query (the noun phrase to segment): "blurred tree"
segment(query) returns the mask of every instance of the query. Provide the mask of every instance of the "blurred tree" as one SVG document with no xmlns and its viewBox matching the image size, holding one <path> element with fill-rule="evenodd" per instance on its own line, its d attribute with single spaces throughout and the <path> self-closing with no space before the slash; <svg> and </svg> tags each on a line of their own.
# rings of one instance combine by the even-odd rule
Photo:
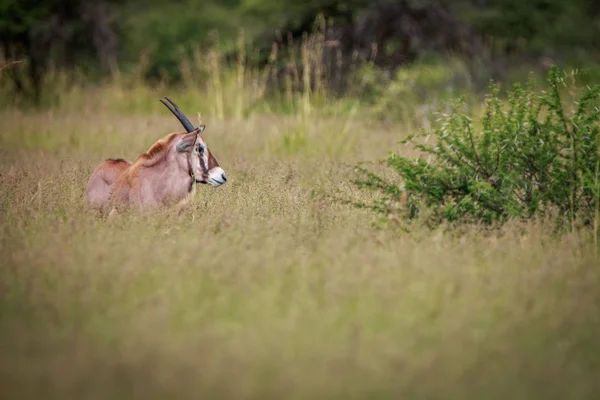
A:
<svg viewBox="0 0 600 400">
<path fill-rule="evenodd" d="M 354 54 L 360 59 L 373 58 L 375 65 L 389 72 L 425 54 L 449 51 L 469 59 L 482 59 L 488 52 L 489 37 L 504 55 L 519 52 L 556 55 L 566 58 L 572 55 L 598 59 L 600 44 L 600 0 L 454 0 L 450 2 L 442 0 L 182 0 L 163 1 L 159 0 L 0 0 L 0 49 L 8 59 L 28 61 L 19 68 L 11 68 L 9 73 L 19 90 L 38 98 L 43 74 L 52 61 L 60 66 L 85 65 L 107 71 L 119 62 L 120 66 L 139 62 L 141 54 L 148 54 L 147 79 L 165 76 L 177 78 L 182 55 L 213 42 L 212 30 L 219 30 L 218 45 L 226 52 L 234 49 L 224 44 L 235 37 L 242 26 L 254 46 L 262 49 L 263 61 L 267 58 L 272 43 L 279 40 L 284 46 L 287 31 L 296 37 L 313 30 L 314 20 L 322 13 L 329 23 L 326 35 L 330 43 L 336 43 L 346 56 Z M 335 59 L 324 54 L 324 59 Z"/>
<path fill-rule="evenodd" d="M 38 101 L 40 97 L 41 85 L 44 73 L 51 61 L 61 65 L 72 65 L 80 62 L 83 57 L 95 57 L 106 69 L 116 60 L 117 37 L 111 25 L 109 0 L 48 0 L 44 1 L 30 0 L 0 0 L 0 42 L 2 53 L 10 60 L 25 60 L 25 74 L 14 67 L 8 70 L 10 76 L 18 90 Z"/>
<path fill-rule="evenodd" d="M 295 37 L 299 37 L 305 32 L 311 32 L 317 14 L 323 14 L 328 22 L 327 40 L 338 42 L 343 54 L 349 57 L 356 53 L 363 60 L 370 59 L 378 66 L 392 72 L 401 65 L 412 60 L 425 51 L 440 51 L 449 49 L 466 52 L 470 47 L 465 45 L 471 40 L 469 27 L 453 13 L 452 9 L 443 0 L 312 0 L 304 2 L 297 2 L 274 0 L 244 0 L 244 10 L 251 15 L 268 14 L 272 16 L 271 22 L 282 31 L 289 32 Z M 262 42 L 265 47 L 276 38 L 271 28 L 270 35 L 264 35 Z"/>
<path fill-rule="evenodd" d="M 512 0 L 456 0 L 464 17 L 480 31 L 492 36 L 505 39 L 509 46 L 518 41 L 524 42 L 538 50 L 549 49 L 556 49 L 567 50 L 572 47 L 593 49 L 598 43 L 600 35 L 600 3 L 596 0 L 532 0 L 528 1 Z"/>
<path fill-rule="evenodd" d="M 214 31 L 218 31 L 221 38 L 232 39 L 243 25 L 239 10 L 240 0 L 176 0 L 167 3 L 159 0 L 130 0 L 122 7 L 118 23 L 126 34 L 121 49 L 121 60 L 126 63 L 130 62 L 137 63 L 141 54 L 149 55 L 147 69 L 145 73 L 147 78 L 161 78 L 165 76 L 176 79 L 180 76 L 179 67 L 182 55 L 204 47 L 208 44 L 215 45 L 222 45 L 221 41 L 214 44 L 210 34 Z"/>
<path fill-rule="evenodd" d="M 295 38 L 311 30 L 317 14 L 322 12 L 332 24 L 327 39 L 338 42 L 345 55 L 356 54 L 363 59 L 369 58 L 376 49 L 373 63 L 393 75 L 395 69 L 426 54 L 451 52 L 466 59 L 475 79 L 484 84 L 490 77 L 501 79 L 514 63 L 539 63 L 544 57 L 550 57 L 550 62 L 562 63 L 573 59 L 578 66 L 586 62 L 600 63 L 600 0 L 530 0 L 454 0 L 450 2 L 442 0 L 310 0 L 299 2 L 288 0 L 243 0 L 242 7 L 244 12 L 257 17 L 262 16 L 267 27 L 259 42 L 267 55 L 270 43 L 277 40 L 276 29 L 291 33 Z"/>
</svg>

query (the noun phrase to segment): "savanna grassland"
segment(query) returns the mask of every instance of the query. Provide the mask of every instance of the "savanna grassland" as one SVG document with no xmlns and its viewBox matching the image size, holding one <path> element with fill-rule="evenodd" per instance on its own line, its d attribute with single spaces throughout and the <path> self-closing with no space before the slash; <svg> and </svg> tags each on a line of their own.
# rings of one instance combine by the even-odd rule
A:
<svg viewBox="0 0 600 400">
<path fill-rule="evenodd" d="M 60 106 L 36 110 L 6 106 L 0 113 L 0 389 L 5 399 L 40 398 L 80 399 L 135 398 L 233 398 L 592 399 L 600 395 L 600 263 L 588 230 L 556 235 L 546 221 L 511 222 L 495 231 L 476 226 L 461 229 L 413 227 L 408 232 L 387 226 L 382 229 L 376 214 L 344 204 L 343 199 L 368 200 L 376 195 L 353 186 L 355 163 L 380 160 L 391 151 L 407 152 L 397 143 L 424 121 L 378 122 L 363 116 L 360 107 L 349 101 L 324 109 L 315 99 L 301 98 L 288 114 L 273 113 L 267 106 L 258 112 L 240 112 L 249 100 L 234 90 L 222 97 L 191 91 L 172 92 L 114 85 L 63 92 Z M 216 189 L 200 185 L 189 205 L 182 212 L 130 213 L 107 219 L 88 210 L 84 203 L 84 187 L 93 168 L 106 157 L 134 158 L 161 137 L 181 126 L 158 101 L 164 94 L 171 96 L 194 121 L 201 112 L 208 144 L 227 174 L 228 184 Z"/>
</svg>

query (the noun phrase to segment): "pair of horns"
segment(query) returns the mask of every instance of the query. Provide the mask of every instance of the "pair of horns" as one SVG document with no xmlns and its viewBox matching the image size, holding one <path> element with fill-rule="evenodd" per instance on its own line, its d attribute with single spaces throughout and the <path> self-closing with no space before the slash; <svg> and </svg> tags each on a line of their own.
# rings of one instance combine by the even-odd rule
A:
<svg viewBox="0 0 600 400">
<path fill-rule="evenodd" d="M 181 123 L 188 133 L 193 132 L 195 129 L 193 125 L 174 102 L 165 96 L 165 98 L 168 102 L 168 103 L 161 99 L 160 102 L 164 104 L 175 116 Z M 203 126 L 199 128 L 203 130 Z"/>
</svg>

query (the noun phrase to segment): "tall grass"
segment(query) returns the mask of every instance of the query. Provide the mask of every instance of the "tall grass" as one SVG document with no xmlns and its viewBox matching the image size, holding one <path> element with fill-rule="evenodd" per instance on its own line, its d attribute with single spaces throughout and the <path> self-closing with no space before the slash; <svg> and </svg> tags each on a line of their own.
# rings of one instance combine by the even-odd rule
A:
<svg viewBox="0 0 600 400">
<path fill-rule="evenodd" d="M 169 115 L 123 117 L 102 108 L 92 115 L 49 112 L 3 112 L 0 171 L 0 258 L 4 261 L 0 273 L 0 382 L 7 398 L 251 398 L 272 396 L 290 398 L 484 398 L 594 398 L 598 388 L 600 308 L 598 265 L 591 242 L 576 231 L 556 238 L 542 221 L 507 226 L 492 235 L 475 227 L 459 236 L 441 230 L 400 235 L 371 228 L 374 217 L 362 210 L 346 207 L 320 194 L 341 191 L 363 197 L 347 183 L 352 171 L 343 166 L 357 159 L 378 159 L 395 142 L 399 126 L 379 127 L 357 122 L 343 135 L 355 145 L 340 152 L 323 153 L 322 141 L 344 129 L 339 122 L 314 121 L 304 145 L 291 152 L 275 151 L 272 144 L 285 142 L 281 130 L 298 125 L 298 120 L 256 116 L 247 121 L 209 121 L 206 140 L 231 178 L 221 189 L 202 187 L 182 214 L 126 215 L 103 221 L 83 206 L 85 180 L 97 162 L 107 156 L 132 158 L 177 124 Z"/>
</svg>

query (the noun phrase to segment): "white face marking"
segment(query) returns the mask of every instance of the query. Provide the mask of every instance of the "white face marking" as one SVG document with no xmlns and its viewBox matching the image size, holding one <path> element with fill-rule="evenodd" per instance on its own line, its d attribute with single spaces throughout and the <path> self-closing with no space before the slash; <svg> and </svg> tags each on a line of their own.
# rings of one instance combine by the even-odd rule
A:
<svg viewBox="0 0 600 400">
<path fill-rule="evenodd" d="M 216 187 L 220 186 L 226 182 L 226 176 L 222 168 L 220 167 L 214 167 L 216 168 L 212 168 L 209 172 L 207 181 L 211 186 Z"/>
<path fill-rule="evenodd" d="M 205 145 L 201 144 L 201 149 L 203 149 L 203 151 L 201 151 L 202 160 L 204 165 L 205 170 L 208 170 L 208 152 Z"/>
<path fill-rule="evenodd" d="M 205 172 L 207 169 L 207 157 L 206 144 L 201 136 L 198 133 L 192 152 L 192 166 L 195 178 L 197 182 L 204 181 L 205 179 Z"/>
<path fill-rule="evenodd" d="M 198 149 L 196 145 L 192 151 L 191 155 L 189 157 L 188 155 L 191 165 L 191 169 L 196 180 L 203 177 L 203 170 L 198 152 Z"/>
</svg>

